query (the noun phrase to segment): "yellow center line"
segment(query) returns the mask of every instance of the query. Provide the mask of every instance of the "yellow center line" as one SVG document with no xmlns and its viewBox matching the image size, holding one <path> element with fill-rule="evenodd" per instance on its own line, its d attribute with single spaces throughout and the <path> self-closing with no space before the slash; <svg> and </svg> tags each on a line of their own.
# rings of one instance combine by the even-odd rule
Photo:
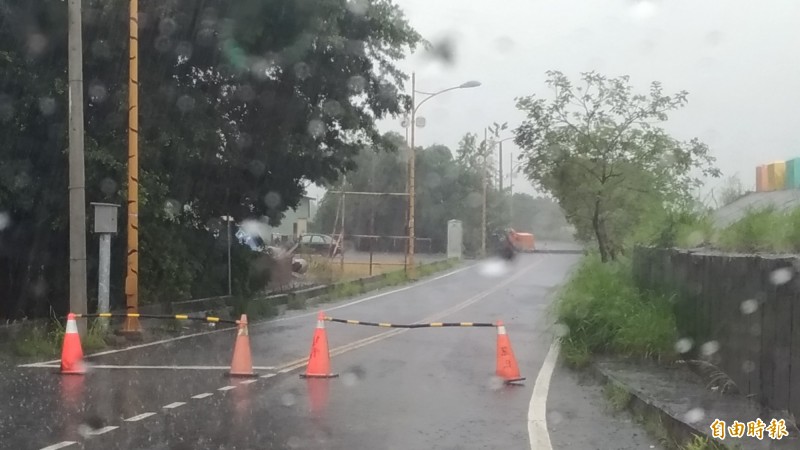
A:
<svg viewBox="0 0 800 450">
<path fill-rule="evenodd" d="M 540 260 L 523 269 L 508 279 L 493 287 L 462 302 L 444 310 L 433 314 L 414 323 L 427 323 L 442 319 L 475 303 L 504 288 L 521 277 L 544 260 Z M 370 344 L 385 340 L 396 335 L 410 331 L 412 329 L 403 328 L 384 332 L 343 345 L 329 350 L 330 357 L 337 356 L 344 353 L 361 348 Z M 276 370 L 285 373 L 302 367 L 308 364 L 307 357 L 303 357 L 283 364 L 277 365 Z"/>
</svg>

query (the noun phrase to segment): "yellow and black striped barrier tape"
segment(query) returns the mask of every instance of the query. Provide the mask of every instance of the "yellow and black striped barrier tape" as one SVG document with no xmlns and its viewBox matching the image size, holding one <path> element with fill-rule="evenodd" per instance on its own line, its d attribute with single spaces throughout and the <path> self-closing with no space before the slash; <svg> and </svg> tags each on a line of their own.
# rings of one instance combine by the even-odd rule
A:
<svg viewBox="0 0 800 450">
<path fill-rule="evenodd" d="M 123 314 L 115 313 L 97 313 L 95 314 L 74 314 L 75 318 L 115 318 L 119 317 L 124 318 L 136 318 L 159 319 L 188 320 L 201 321 L 211 323 L 216 323 L 237 324 L 240 322 L 236 320 L 223 319 L 218 317 L 208 316 L 192 316 L 184 314 L 172 315 L 160 315 L 131 313 Z"/>
<path fill-rule="evenodd" d="M 325 317 L 326 321 L 355 325 L 391 328 L 419 328 L 442 327 L 495 327 L 498 325 L 494 323 L 466 322 L 437 322 L 417 324 L 396 324 L 380 322 L 372 322 L 353 320 L 340 319 L 329 317 Z"/>
</svg>

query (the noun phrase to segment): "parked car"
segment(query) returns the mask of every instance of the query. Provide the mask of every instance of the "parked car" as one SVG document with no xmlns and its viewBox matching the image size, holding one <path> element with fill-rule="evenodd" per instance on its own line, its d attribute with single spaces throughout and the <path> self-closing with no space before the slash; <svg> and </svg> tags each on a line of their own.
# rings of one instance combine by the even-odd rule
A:
<svg viewBox="0 0 800 450">
<path fill-rule="evenodd" d="M 298 253 L 305 254 L 316 254 L 328 256 L 339 256 L 342 252 L 341 247 L 337 247 L 335 239 L 328 235 L 320 234 L 306 234 L 301 236 L 298 242 L 299 244 Z"/>
</svg>

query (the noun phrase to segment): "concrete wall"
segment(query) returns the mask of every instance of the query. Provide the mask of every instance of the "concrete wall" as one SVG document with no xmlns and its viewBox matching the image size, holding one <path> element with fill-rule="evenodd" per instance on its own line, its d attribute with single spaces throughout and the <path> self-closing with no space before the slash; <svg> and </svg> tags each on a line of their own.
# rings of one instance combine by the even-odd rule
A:
<svg viewBox="0 0 800 450">
<path fill-rule="evenodd" d="M 684 336 L 694 339 L 694 350 L 698 352 L 703 342 L 716 341 L 719 345 L 719 351 L 709 359 L 735 381 L 741 393 L 751 396 L 772 409 L 788 411 L 800 417 L 800 280 L 796 258 L 690 252 L 685 250 L 638 248 L 634 252 L 634 276 L 639 287 L 674 294 L 678 326 Z"/>
<path fill-rule="evenodd" d="M 276 227 L 270 227 L 269 234 L 277 234 L 289 236 L 293 236 L 294 230 L 294 224 L 299 222 L 305 224 L 312 218 L 312 198 L 308 197 L 303 197 L 298 205 L 296 209 L 292 209 L 285 211 L 284 216 L 280 224 Z"/>
</svg>

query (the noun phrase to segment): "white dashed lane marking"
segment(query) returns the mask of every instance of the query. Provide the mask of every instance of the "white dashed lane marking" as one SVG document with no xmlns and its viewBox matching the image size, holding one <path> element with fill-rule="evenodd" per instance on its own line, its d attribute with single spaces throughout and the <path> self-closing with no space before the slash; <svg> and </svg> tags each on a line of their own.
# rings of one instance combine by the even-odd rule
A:
<svg viewBox="0 0 800 450">
<path fill-rule="evenodd" d="M 95 436 L 101 435 L 119 428 L 118 426 L 107 426 L 96 430 L 89 431 L 86 435 Z"/>
<path fill-rule="evenodd" d="M 76 442 L 74 441 L 62 441 L 62 442 L 45 447 L 44 447 L 40 450 L 55 450 L 70 446 L 76 444 Z"/>
<path fill-rule="evenodd" d="M 157 414 L 154 412 L 147 412 L 125 419 L 123 419 L 127 422 L 136 422 L 144 419 L 154 415 Z"/>
<path fill-rule="evenodd" d="M 261 375 L 261 378 L 267 379 L 273 377 L 277 375 L 278 374 L 272 373 L 267 373 L 269 374 Z"/>
<path fill-rule="evenodd" d="M 191 397 L 191 398 L 196 399 L 202 399 L 213 395 L 213 393 L 203 393 Z"/>
<path fill-rule="evenodd" d="M 237 386 L 229 385 L 227 386 L 221 387 L 216 390 L 220 391 L 226 391 L 237 388 L 235 387 Z"/>
<path fill-rule="evenodd" d="M 162 407 L 165 409 L 173 409 L 182 406 L 186 404 L 185 402 L 174 402 Z"/>
<path fill-rule="evenodd" d="M 253 383 L 254 383 L 259 380 L 257 379 L 251 379 L 249 380 L 241 381 L 239 384 L 245 385 Z"/>
</svg>

